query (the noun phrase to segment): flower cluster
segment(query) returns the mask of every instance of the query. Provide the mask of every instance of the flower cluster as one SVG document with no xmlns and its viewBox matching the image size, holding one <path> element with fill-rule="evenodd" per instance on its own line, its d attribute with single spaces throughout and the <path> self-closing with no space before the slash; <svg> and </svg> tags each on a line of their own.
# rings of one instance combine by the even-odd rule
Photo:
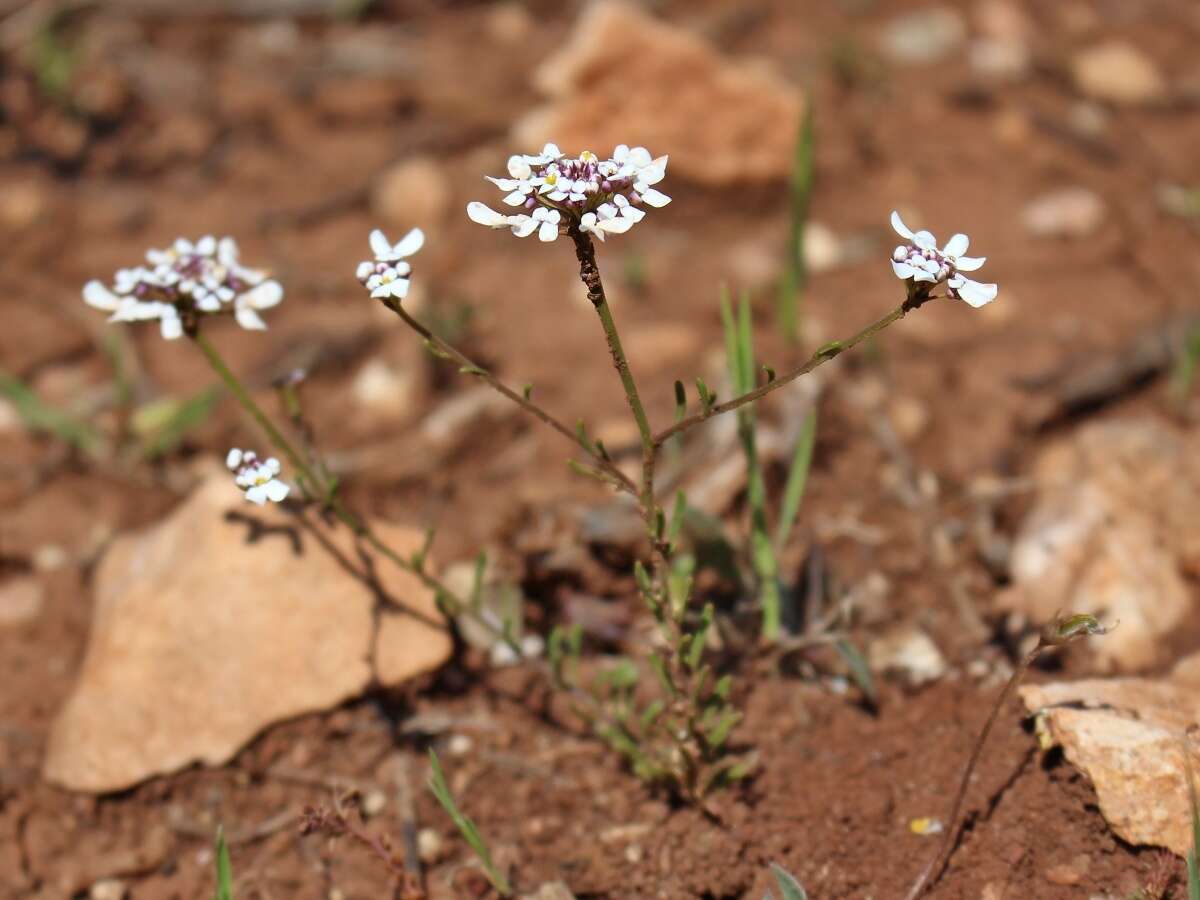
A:
<svg viewBox="0 0 1200 900">
<path fill-rule="evenodd" d="M 287 497 L 290 490 L 289 486 L 278 478 L 282 468 L 279 462 L 274 456 L 261 461 L 253 451 L 232 448 L 226 458 L 226 466 L 235 473 L 235 483 L 242 489 L 247 500 L 259 505 L 269 501 L 279 503 Z"/>
<path fill-rule="evenodd" d="M 111 289 L 96 279 L 88 282 L 83 289 L 83 298 L 89 305 L 112 314 L 109 321 L 120 322 L 159 320 L 163 338 L 172 340 L 183 336 L 185 319 L 232 311 L 239 325 L 250 330 L 264 330 L 267 326 L 257 312 L 277 305 L 283 298 L 283 288 L 263 272 L 240 265 L 237 243 L 230 236 L 219 239 L 209 235 L 194 242 L 179 237 L 170 248 L 146 252 L 147 265 L 117 270 Z"/>
<path fill-rule="evenodd" d="M 665 177 L 668 156 L 653 158 L 644 147 L 617 146 L 611 158 L 602 160 L 589 150 L 574 158 L 566 158 L 555 144 L 546 144 L 539 155 L 513 155 L 508 161 L 509 178 L 487 178 L 507 193 L 502 202 L 521 211 L 511 215 L 504 215 L 477 201 L 469 203 L 466 211 L 473 222 L 494 228 L 508 228 L 520 238 L 536 232 L 541 241 L 554 241 L 565 228 L 572 226 L 601 240 L 609 233 L 624 233 L 645 216 L 643 206 L 662 207 L 670 203 L 670 198 L 653 187 Z"/>
<path fill-rule="evenodd" d="M 995 299 L 998 291 L 997 285 L 975 282 L 960 273 L 978 270 L 986 261 L 986 257 L 963 257 L 969 245 L 969 238 L 963 233 L 955 234 L 940 251 L 934 235 L 927 231 L 912 232 L 904 223 L 896 211 L 891 213 L 891 224 L 897 233 L 911 243 L 897 246 L 892 255 L 892 267 L 898 277 L 913 284 L 926 283 L 932 285 L 945 282 L 950 295 L 963 300 L 973 307 L 979 308 Z"/>
<path fill-rule="evenodd" d="M 405 260 L 422 249 L 425 238 L 420 228 L 414 228 L 397 243 L 392 245 L 380 229 L 373 230 L 368 238 L 375 260 L 361 262 L 356 271 L 357 278 L 369 291 L 373 298 L 395 297 L 401 300 L 407 295 L 410 283 L 411 265 Z"/>
</svg>

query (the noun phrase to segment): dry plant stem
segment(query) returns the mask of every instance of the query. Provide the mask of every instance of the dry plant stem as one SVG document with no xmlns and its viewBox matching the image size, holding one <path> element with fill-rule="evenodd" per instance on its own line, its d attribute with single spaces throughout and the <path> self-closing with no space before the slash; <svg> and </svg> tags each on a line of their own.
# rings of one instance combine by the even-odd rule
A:
<svg viewBox="0 0 1200 900">
<path fill-rule="evenodd" d="M 565 437 L 595 461 L 599 469 L 617 483 L 620 489 L 636 496 L 637 489 L 633 481 L 608 459 L 598 453 L 580 439 L 574 430 L 535 403 L 510 388 L 485 369 L 475 363 L 458 350 L 434 334 L 405 310 L 400 300 L 389 297 L 381 301 L 413 330 L 438 351 L 457 363 L 466 371 L 476 376 L 527 412 Z"/>
<path fill-rule="evenodd" d="M 304 482 L 319 493 L 322 504 L 328 509 L 358 537 L 364 540 L 376 551 L 419 579 L 423 585 L 453 605 L 452 614 L 468 614 L 495 638 L 504 642 L 520 656 L 524 656 L 519 642 L 482 616 L 476 614 L 442 583 L 424 570 L 398 554 L 377 537 L 364 520 L 348 509 L 337 495 L 336 486 L 322 477 L 260 408 L 205 335 L 197 331 L 189 336 L 240 404 L 263 430 L 271 442 L 285 456 Z"/>
<path fill-rule="evenodd" d="M 832 342 L 821 347 L 806 361 L 771 381 L 737 397 L 686 417 L 656 434 L 653 439 L 656 447 L 660 447 L 671 437 L 689 429 L 717 415 L 734 410 L 746 404 L 751 403 L 784 386 L 797 378 L 807 374 L 846 351 L 879 333 L 934 296 L 908 299 L 889 313 L 846 340 Z"/>
<path fill-rule="evenodd" d="M 937 881 L 957 843 L 961 815 L 971 778 L 981 756 L 988 737 L 1001 711 L 1036 658 L 1048 647 L 1040 641 L 1020 662 L 997 699 L 976 741 L 963 773 L 942 838 L 936 853 L 922 871 L 906 895 L 904 900 L 916 900 Z"/>
</svg>

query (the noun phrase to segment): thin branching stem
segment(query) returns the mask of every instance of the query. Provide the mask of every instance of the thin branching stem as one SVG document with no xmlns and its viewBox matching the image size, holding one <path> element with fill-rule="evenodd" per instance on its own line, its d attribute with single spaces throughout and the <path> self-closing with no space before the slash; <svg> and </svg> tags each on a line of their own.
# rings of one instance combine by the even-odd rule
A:
<svg viewBox="0 0 1200 900">
<path fill-rule="evenodd" d="M 239 403 L 261 428 L 274 446 L 285 456 L 304 482 L 319 492 L 323 506 L 329 510 L 358 537 L 366 541 L 373 549 L 416 577 L 446 605 L 451 615 L 467 615 L 480 624 L 491 636 L 505 643 L 519 656 L 523 656 L 522 648 L 514 637 L 472 609 L 442 582 L 425 570 L 423 563 L 419 566 L 397 553 L 376 535 L 365 520 L 350 510 L 337 494 L 337 486 L 323 478 L 255 401 L 206 336 L 197 331 L 189 336 Z"/>
<path fill-rule="evenodd" d="M 717 404 L 685 417 L 654 435 L 655 446 L 660 447 L 673 436 L 689 429 L 715 416 L 731 411 L 760 399 L 831 360 L 884 330 L 931 297 L 924 297 L 915 302 L 908 300 L 846 340 L 831 342 L 821 347 L 802 363 L 772 380 L 739 396 Z"/>
<path fill-rule="evenodd" d="M 1036 645 L 1021 660 L 995 702 L 976 741 L 963 772 L 946 825 L 943 837 L 935 854 L 922 870 L 906 895 L 904 900 L 917 900 L 941 875 L 956 845 L 961 824 L 960 819 L 971 779 L 981 756 L 988 737 L 1003 708 L 1020 682 L 1041 653 L 1051 648 L 1062 647 L 1088 636 L 1101 636 L 1111 631 L 1090 614 L 1071 614 L 1057 617 L 1043 627 Z"/>
<path fill-rule="evenodd" d="M 637 487 L 631 479 L 593 446 L 584 440 L 570 427 L 536 403 L 509 387 L 484 368 L 471 360 L 463 353 L 432 332 L 407 312 L 398 298 L 383 298 L 383 303 L 439 353 L 456 362 L 462 370 L 479 378 L 502 395 L 579 447 L 595 461 L 597 467 L 611 478 L 620 489 L 637 497 Z"/>
</svg>

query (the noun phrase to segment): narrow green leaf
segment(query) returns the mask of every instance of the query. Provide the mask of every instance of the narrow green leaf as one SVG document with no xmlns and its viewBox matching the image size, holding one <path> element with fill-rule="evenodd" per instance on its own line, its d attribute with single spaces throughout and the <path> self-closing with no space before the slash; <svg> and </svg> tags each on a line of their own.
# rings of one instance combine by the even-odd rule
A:
<svg viewBox="0 0 1200 900">
<path fill-rule="evenodd" d="M 222 826 L 218 826 L 215 841 L 215 859 L 216 881 L 215 900 L 234 900 L 232 867 L 229 851 L 224 835 Z"/>
<path fill-rule="evenodd" d="M 1189 740 L 1183 739 L 1182 748 L 1185 766 L 1185 777 L 1188 783 L 1189 797 L 1192 819 L 1193 845 L 1186 858 L 1188 878 L 1188 900 L 1200 900 L 1200 797 L 1197 792 L 1194 770 L 1191 761 L 1191 752 Z"/>
<path fill-rule="evenodd" d="M 657 699 L 648 704 L 639 719 L 640 731 L 645 736 L 654 725 L 665 709 L 665 703 L 661 699 Z"/>
<path fill-rule="evenodd" d="M 740 381 L 741 385 L 739 392 L 747 392 L 755 388 L 755 374 L 756 368 L 753 341 L 751 307 L 748 293 L 743 291 L 739 298 L 737 339 L 738 345 L 738 360 L 740 371 Z"/>
<path fill-rule="evenodd" d="M 168 398 L 143 406 L 136 410 L 131 418 L 131 428 L 139 437 L 143 454 L 149 459 L 156 459 L 166 455 L 178 447 L 190 432 L 204 423 L 214 411 L 222 395 L 222 387 L 214 385 L 182 401 Z"/>
<path fill-rule="evenodd" d="M 687 396 L 683 381 L 677 380 L 674 383 L 675 405 L 675 421 L 677 422 L 684 418 L 687 408 Z"/>
<path fill-rule="evenodd" d="M 485 551 L 480 551 L 476 558 L 474 567 L 470 592 L 468 599 L 469 608 L 476 611 L 480 609 L 482 602 L 482 595 L 484 579 L 488 558 Z"/>
<path fill-rule="evenodd" d="M 741 717 L 740 713 L 730 707 L 725 707 L 722 711 L 716 725 L 706 733 L 705 738 L 711 748 L 718 749 L 723 746 L 732 730 Z"/>
<path fill-rule="evenodd" d="M 852 678 L 872 706 L 878 705 L 878 696 L 871 671 L 860 651 L 849 640 L 841 639 L 834 644 L 836 650 L 847 664 Z"/>
<path fill-rule="evenodd" d="M 714 616 L 714 608 L 712 603 L 707 603 L 702 612 L 701 620 L 696 631 L 690 638 L 686 658 L 687 666 L 694 671 L 699 666 L 702 656 L 708 631 L 712 624 Z"/>
<path fill-rule="evenodd" d="M 524 400 L 529 401 L 531 398 L 533 390 L 533 385 L 530 383 L 525 383 L 522 388 L 522 395 Z"/>
<path fill-rule="evenodd" d="M 0 369 L 0 396 L 8 400 L 15 408 L 18 415 L 31 431 L 48 433 L 84 452 L 97 451 L 101 442 L 101 435 L 87 423 L 63 411 L 47 405 L 28 387 L 18 379 Z"/>
<path fill-rule="evenodd" d="M 726 674 L 719 679 L 714 688 L 713 693 L 716 698 L 722 701 L 727 701 L 731 692 L 732 684 L 732 675 Z"/>
<path fill-rule="evenodd" d="M 770 868 L 771 873 L 774 877 L 780 893 L 780 900 L 807 900 L 807 894 L 796 878 L 785 869 L 776 863 L 771 863 Z"/>
<path fill-rule="evenodd" d="M 782 500 L 775 538 L 775 549 L 781 552 L 786 545 L 797 516 L 806 487 L 815 445 L 817 417 L 815 408 L 807 416 L 795 447 Z"/>
<path fill-rule="evenodd" d="M 486 875 L 493 886 L 501 896 L 507 897 L 512 895 L 513 891 L 508 881 L 495 867 L 486 843 L 472 821 L 461 812 L 447 784 L 436 753 L 430 747 L 431 774 L 429 780 L 429 787 L 458 830 L 479 859 Z"/>
<path fill-rule="evenodd" d="M 670 523 L 667 532 L 667 541 L 674 546 L 678 541 L 681 534 L 686 514 L 687 506 L 686 494 L 683 490 L 679 490 L 676 495 Z"/>
<path fill-rule="evenodd" d="M 459 368 L 460 373 L 465 374 L 479 376 L 483 376 L 487 374 L 486 370 L 476 365 L 464 365 Z"/>
</svg>

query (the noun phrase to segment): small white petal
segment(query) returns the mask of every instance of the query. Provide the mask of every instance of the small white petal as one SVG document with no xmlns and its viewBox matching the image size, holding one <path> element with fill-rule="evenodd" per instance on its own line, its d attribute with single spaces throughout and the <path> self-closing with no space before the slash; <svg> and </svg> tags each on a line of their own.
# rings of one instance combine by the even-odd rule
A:
<svg viewBox="0 0 1200 900">
<path fill-rule="evenodd" d="M 631 149 L 625 144 L 619 144 L 614 149 L 612 159 L 619 164 L 623 164 L 627 159 Z"/>
<path fill-rule="evenodd" d="M 232 470 L 237 469 L 241 462 L 243 455 L 242 450 L 238 448 L 232 448 L 228 453 L 225 461 L 226 467 Z"/>
<path fill-rule="evenodd" d="M 213 256 L 217 247 L 217 243 L 215 237 L 211 235 L 205 235 L 195 244 L 195 252 L 200 255 L 205 256 Z"/>
<path fill-rule="evenodd" d="M 907 280 L 915 276 L 919 270 L 906 262 L 898 262 L 892 259 L 892 267 L 896 276 L 903 280 Z"/>
<path fill-rule="evenodd" d="M 370 277 L 374 271 L 374 264 L 369 261 L 362 261 L 356 269 L 356 278 L 361 281 L 364 281 Z"/>
<path fill-rule="evenodd" d="M 518 207 L 523 206 L 526 200 L 526 195 L 520 191 L 513 191 L 513 192 L 504 197 L 502 202 L 510 206 Z"/>
<path fill-rule="evenodd" d="M 283 288 L 278 282 L 272 280 L 263 283 L 240 295 L 237 299 L 237 304 L 260 309 L 265 309 L 273 307 L 281 302 L 283 298 Z"/>
<path fill-rule="evenodd" d="M 541 155 L 553 159 L 557 159 L 562 157 L 562 153 L 556 144 L 552 143 L 546 143 L 543 148 Z"/>
<path fill-rule="evenodd" d="M 212 313 L 219 312 L 221 308 L 221 303 L 219 298 L 214 294 L 207 294 L 198 298 L 196 302 L 199 310 L 203 312 Z"/>
<path fill-rule="evenodd" d="M 110 312 L 116 311 L 121 303 L 121 298 L 114 294 L 98 280 L 93 280 L 84 285 L 82 294 L 84 301 L 89 305 L 97 309 Z"/>
<path fill-rule="evenodd" d="M 936 239 L 932 233 L 924 230 L 915 233 L 912 239 L 914 244 L 919 248 L 923 250 L 936 250 Z"/>
<path fill-rule="evenodd" d="M 227 267 L 232 268 L 237 266 L 239 251 L 236 241 L 231 237 L 222 237 L 218 243 L 217 248 L 217 256 L 218 262 Z"/>
<path fill-rule="evenodd" d="M 392 249 L 392 258 L 399 260 L 415 254 L 424 246 L 425 236 L 421 228 L 412 228 Z"/>
<path fill-rule="evenodd" d="M 166 340 L 174 340 L 183 336 L 183 325 L 178 313 L 173 306 L 164 305 L 160 326 L 161 335 Z"/>
<path fill-rule="evenodd" d="M 263 464 L 266 469 L 270 471 L 272 475 L 276 475 L 280 473 L 282 469 L 280 461 L 274 457 L 268 457 Z"/>
<path fill-rule="evenodd" d="M 472 221 L 487 227 L 498 228 L 505 227 L 510 224 L 507 217 L 493 210 L 481 202 L 474 201 L 467 204 L 467 214 Z"/>
<path fill-rule="evenodd" d="M 483 176 L 494 184 L 500 189 L 507 192 L 519 189 L 527 182 L 520 179 L 513 179 L 497 178 L 490 176 Z"/>
<path fill-rule="evenodd" d="M 982 267 L 986 261 L 987 257 L 965 257 L 959 256 L 955 262 L 955 267 L 960 271 L 975 271 Z"/>
<path fill-rule="evenodd" d="M 641 199 L 647 204 L 653 207 L 660 208 L 665 206 L 671 202 L 671 198 L 655 189 L 651 189 L 644 191 L 641 195 Z"/>
<path fill-rule="evenodd" d="M 914 233 L 904 224 L 897 210 L 891 213 L 891 224 L 894 230 L 902 237 L 908 240 L 914 239 Z"/>
<path fill-rule="evenodd" d="M 648 150 L 645 147 L 639 146 L 629 150 L 627 159 L 630 163 L 640 168 L 650 166 L 655 162 Z"/>
<path fill-rule="evenodd" d="M 397 278 L 388 285 L 390 295 L 403 300 L 409 292 L 411 280 L 403 278 Z"/>
<path fill-rule="evenodd" d="M 635 220 L 625 217 L 618 217 L 598 221 L 596 227 L 598 233 L 604 232 L 611 233 L 626 233 L 633 225 Z"/>
<path fill-rule="evenodd" d="M 263 505 L 268 498 L 268 490 L 267 485 L 255 485 L 247 489 L 244 496 L 249 501 L 258 505 Z"/>
<path fill-rule="evenodd" d="M 557 221 L 546 220 L 541 225 L 538 231 L 539 240 L 543 242 L 550 242 L 556 240 L 559 235 L 559 229 Z"/>
<path fill-rule="evenodd" d="M 267 330 L 267 325 L 252 306 L 239 304 L 235 311 L 235 318 L 238 324 L 243 328 L 249 330 Z"/>
<path fill-rule="evenodd" d="M 383 258 L 390 254 L 392 250 L 392 246 L 382 231 L 378 229 L 374 229 L 369 236 L 369 243 L 372 251 L 377 258 Z"/>
<path fill-rule="evenodd" d="M 507 169 L 510 175 L 516 179 L 527 179 L 531 173 L 531 167 L 525 160 L 523 156 L 515 155 L 509 158 L 507 165 Z"/>
<path fill-rule="evenodd" d="M 533 233 L 538 227 L 539 221 L 530 216 L 520 215 L 512 217 L 511 226 L 513 234 L 522 238 L 526 237 Z"/>
<path fill-rule="evenodd" d="M 281 481 L 273 479 L 265 485 L 267 499 L 277 503 L 282 501 L 288 496 L 290 488 L 287 484 Z"/>
<path fill-rule="evenodd" d="M 994 284 L 987 284 L 974 281 L 961 276 L 957 276 L 947 283 L 953 288 L 960 298 L 974 308 L 978 308 L 983 306 L 995 299 L 998 293 L 998 286 Z"/>
<path fill-rule="evenodd" d="M 942 254 L 948 256 L 957 257 L 966 252 L 969 246 L 969 239 L 967 235 L 960 233 L 956 233 L 949 240 L 942 250 Z"/>
</svg>

